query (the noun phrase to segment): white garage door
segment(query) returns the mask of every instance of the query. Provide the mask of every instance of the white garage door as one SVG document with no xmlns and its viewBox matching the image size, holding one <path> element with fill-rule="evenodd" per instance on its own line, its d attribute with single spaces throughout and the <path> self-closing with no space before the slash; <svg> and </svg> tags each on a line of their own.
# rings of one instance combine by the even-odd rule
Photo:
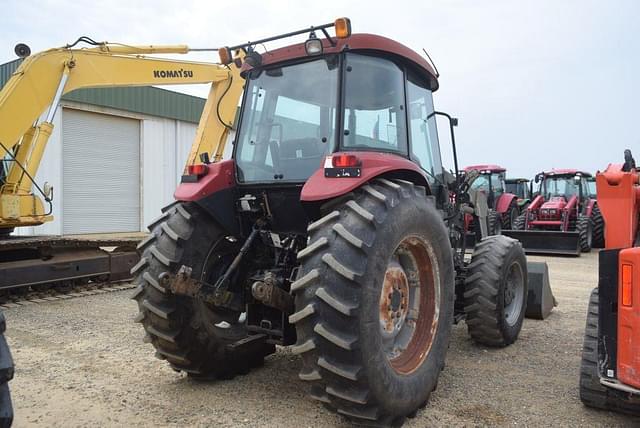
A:
<svg viewBox="0 0 640 428">
<path fill-rule="evenodd" d="M 64 109 L 62 121 L 63 159 L 63 208 L 62 217 L 64 234 L 121 232 L 131 232 L 140 231 L 140 122 L 136 120 L 69 109 Z"/>
</svg>

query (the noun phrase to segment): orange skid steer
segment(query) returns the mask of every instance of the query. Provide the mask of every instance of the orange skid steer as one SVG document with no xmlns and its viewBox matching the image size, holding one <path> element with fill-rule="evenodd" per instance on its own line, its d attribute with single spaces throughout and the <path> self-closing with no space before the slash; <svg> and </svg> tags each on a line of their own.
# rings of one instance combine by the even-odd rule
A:
<svg viewBox="0 0 640 428">
<path fill-rule="evenodd" d="M 635 414 L 640 414 L 640 248 L 638 244 L 638 224 L 640 209 L 640 177 L 634 168 L 625 173 L 623 165 L 609 165 L 606 171 L 596 175 L 597 197 L 607 226 L 605 232 L 605 249 L 599 253 L 599 285 L 592 291 L 588 308 L 580 376 L 580 398 L 586 406 Z"/>
</svg>

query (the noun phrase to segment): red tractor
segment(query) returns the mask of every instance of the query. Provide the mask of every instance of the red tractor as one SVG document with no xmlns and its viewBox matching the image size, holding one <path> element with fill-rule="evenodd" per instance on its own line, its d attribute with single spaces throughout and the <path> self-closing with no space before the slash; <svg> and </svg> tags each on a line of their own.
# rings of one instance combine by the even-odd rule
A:
<svg viewBox="0 0 640 428">
<path fill-rule="evenodd" d="M 501 234 L 502 229 L 510 229 L 520 213 L 518 206 L 518 197 L 514 194 L 506 192 L 505 177 L 506 169 L 496 165 L 474 165 L 468 166 L 463 169 L 465 176 L 473 171 L 478 175 L 471 183 L 470 190 L 470 194 L 479 193 L 483 195 L 483 205 L 485 199 L 488 210 L 486 214 L 487 220 L 487 235 L 494 235 Z M 474 211 L 474 214 L 466 214 L 465 221 L 467 231 L 477 239 L 482 235 L 479 232 L 479 218 Z"/>
<path fill-rule="evenodd" d="M 507 232 L 507 235 L 518 239 L 528 253 L 540 253 L 578 255 L 582 252 L 589 252 L 594 245 L 600 245 L 603 240 L 604 223 L 595 199 L 590 196 L 588 181 L 592 176 L 587 172 L 571 169 L 556 169 L 540 173 L 536 176 L 534 181 L 539 184 L 539 190 L 531 203 L 522 215 L 517 218 L 512 231 Z"/>
<path fill-rule="evenodd" d="M 175 369 L 200 378 L 230 378 L 260 364 L 279 345 L 288 346 L 303 359 L 299 378 L 308 383 L 311 397 L 355 423 L 398 425 L 426 404 L 444 366 L 453 323 L 465 320 L 471 338 L 482 345 L 501 347 L 514 343 L 521 329 L 528 296 L 527 262 L 519 241 L 503 236 L 490 236 L 477 244 L 470 261 L 465 258 L 464 211 L 468 203 L 469 182 L 446 172 L 442 165 L 435 116 L 447 117 L 451 131 L 457 120 L 434 110 L 432 92 L 438 89 L 437 73 L 425 59 L 402 44 L 377 35 L 351 34 L 348 19 L 339 21 L 221 50 L 232 68 L 242 62 L 228 60 L 228 52 L 244 51 L 243 75 L 246 80 L 232 159 L 209 163 L 207 153 L 200 156 L 201 163 L 190 166 L 175 194 L 176 199 L 150 227 L 151 236 L 140 244 L 141 262 L 133 269 L 138 287 L 134 293 L 140 312 L 138 317 L 158 355 Z M 253 48 L 269 41 L 310 32 L 308 41 L 259 54 Z M 451 138 L 456 170 L 455 139 Z M 335 26 L 335 37 L 327 32 Z"/>
</svg>

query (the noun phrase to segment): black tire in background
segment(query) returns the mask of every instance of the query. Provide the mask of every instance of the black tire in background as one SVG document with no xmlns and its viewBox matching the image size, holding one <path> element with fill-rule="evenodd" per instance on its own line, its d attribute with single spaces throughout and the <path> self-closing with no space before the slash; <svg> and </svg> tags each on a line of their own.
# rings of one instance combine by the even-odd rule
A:
<svg viewBox="0 0 640 428">
<path fill-rule="evenodd" d="M 518 216 L 512 225 L 512 230 L 524 230 L 526 219 L 526 212 Z"/>
<path fill-rule="evenodd" d="M 297 255 L 301 265 L 298 278 L 293 284 L 296 312 L 289 317 L 296 327 L 298 343 L 291 349 L 304 360 L 299 377 L 311 384 L 311 396 L 354 422 L 363 424 L 398 425 L 425 405 L 436 386 L 448 346 L 453 318 L 454 276 L 452 253 L 445 224 L 432 199 L 427 197 L 424 189 L 406 181 L 376 179 L 325 210 L 323 217 L 308 226 L 309 245 Z M 400 278 L 396 284 L 392 278 Z"/>
<path fill-rule="evenodd" d="M 591 216 L 593 223 L 593 248 L 605 248 L 605 224 L 604 219 L 600 210 L 597 203 L 593 206 L 592 216 Z"/>
<path fill-rule="evenodd" d="M 501 235 L 503 227 L 502 226 L 502 216 L 497 212 L 489 209 L 488 218 L 488 236 L 497 235 Z"/>
<path fill-rule="evenodd" d="M 598 288 L 594 288 L 591 293 L 588 305 L 580 371 L 580 381 L 579 388 L 580 398 L 584 405 L 594 408 L 606 410 L 612 410 L 636 415 L 640 415 L 640 402 L 636 400 L 632 402 L 622 397 L 626 394 L 619 393 L 604 386 L 600 383 L 600 379 L 598 371 L 598 331 L 599 297 Z"/>
<path fill-rule="evenodd" d="M 468 332 L 472 339 L 480 344 L 497 347 L 507 346 L 517 339 L 523 323 L 526 306 L 528 285 L 527 280 L 527 268 L 525 254 L 519 241 L 502 235 L 488 237 L 476 244 L 468 270 L 465 282 L 464 302 Z"/>
<path fill-rule="evenodd" d="M 7 428 L 12 425 L 13 417 L 13 410 L 9 387 L 9 381 L 14 377 L 14 365 L 10 350 L 5 337 L 6 325 L 4 314 L 0 311 L 0 428 Z"/>
<path fill-rule="evenodd" d="M 228 346 L 248 336 L 243 314 L 214 306 L 192 298 L 173 294 L 166 273 L 176 274 L 182 265 L 192 268 L 192 277 L 213 283 L 238 251 L 237 245 L 227 240 L 220 226 L 195 204 L 187 203 L 177 203 L 169 206 L 160 217 L 149 226 L 151 234 L 137 246 L 141 256 L 140 262 L 132 269 L 137 287 L 132 297 L 138 302 L 139 312 L 136 321 L 142 323 L 146 333 L 145 340 L 154 346 L 158 358 L 166 360 L 175 370 L 187 372 L 190 376 L 209 378 L 230 378 L 237 374 L 246 373 L 252 367 L 261 365 L 265 356 L 275 351 L 274 345 L 265 345 L 258 353 L 247 354 Z"/>
<path fill-rule="evenodd" d="M 593 245 L 593 223 L 591 218 L 585 216 L 581 216 L 577 218 L 576 226 L 576 230 L 579 234 L 579 245 L 581 252 L 590 252 Z"/>
<path fill-rule="evenodd" d="M 517 204 L 517 200 L 514 199 L 507 210 L 502 216 L 502 230 L 511 230 L 515 222 L 519 215 L 519 209 Z"/>
</svg>

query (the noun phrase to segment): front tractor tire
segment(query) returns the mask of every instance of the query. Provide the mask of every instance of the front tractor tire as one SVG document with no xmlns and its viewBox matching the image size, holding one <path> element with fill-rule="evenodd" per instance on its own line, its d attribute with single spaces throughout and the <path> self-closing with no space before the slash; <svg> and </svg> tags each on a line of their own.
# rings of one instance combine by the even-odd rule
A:
<svg viewBox="0 0 640 428">
<path fill-rule="evenodd" d="M 519 241 L 505 236 L 489 236 L 475 246 L 465 282 L 464 301 L 468 333 L 476 343 L 493 347 L 504 347 L 516 341 L 522 326 L 525 314 L 528 284 L 527 279 L 527 266 L 524 252 Z"/>
<path fill-rule="evenodd" d="M 523 230 L 525 229 L 526 219 L 527 212 L 525 211 L 521 214 L 520 214 L 512 224 L 512 230 Z"/>
<path fill-rule="evenodd" d="M 167 361 L 174 370 L 187 372 L 192 377 L 213 378 L 230 378 L 262 363 L 265 356 L 274 352 L 274 345 L 265 345 L 251 354 L 243 353 L 231 345 L 247 337 L 243 314 L 210 305 L 190 297 L 173 294 L 170 289 L 170 279 L 183 265 L 193 268 L 191 277 L 211 283 L 219 276 L 237 251 L 237 247 L 227 240 L 223 231 L 208 215 L 193 203 L 177 203 L 168 207 L 160 217 L 149 226 L 151 234 L 137 246 L 142 259 L 132 270 L 137 286 L 132 297 L 138 302 L 139 313 L 135 321 L 142 323 L 146 333 L 145 340 L 154 346 L 157 357 Z"/>
<path fill-rule="evenodd" d="M 426 404 L 443 367 L 453 321 L 454 273 L 451 247 L 441 215 L 423 188 L 406 181 L 377 179 L 344 198 L 325 204 L 324 216 L 308 226 L 309 245 L 297 255 L 301 265 L 298 279 L 292 284 L 296 311 L 289 318 L 296 328 L 297 340 L 292 352 L 302 355 L 303 364 L 299 377 L 310 383 L 312 397 L 352 421 L 361 424 L 398 425 Z"/>
<path fill-rule="evenodd" d="M 581 252 L 590 252 L 592 248 L 593 244 L 593 222 L 591 218 L 585 216 L 581 216 L 577 219 L 576 228 L 579 235 L 579 246 Z"/>
<path fill-rule="evenodd" d="M 593 248 L 605 248 L 605 224 L 604 219 L 597 203 L 593 207 L 592 215 L 593 229 Z"/>
</svg>

